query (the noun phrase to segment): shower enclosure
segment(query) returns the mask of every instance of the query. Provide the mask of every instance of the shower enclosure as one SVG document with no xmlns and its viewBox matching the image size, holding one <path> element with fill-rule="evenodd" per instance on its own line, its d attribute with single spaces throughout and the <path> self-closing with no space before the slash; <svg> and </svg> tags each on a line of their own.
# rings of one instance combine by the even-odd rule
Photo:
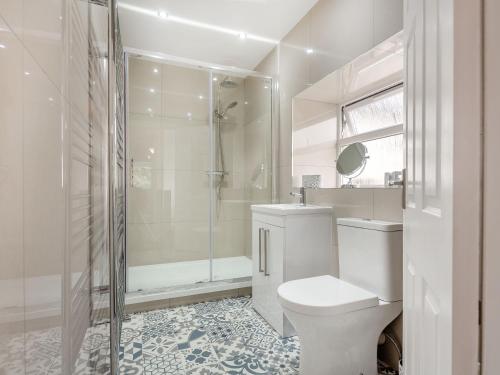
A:
<svg viewBox="0 0 500 375">
<path fill-rule="evenodd" d="M 128 115 L 126 128 L 128 177 L 127 190 L 127 283 L 129 292 L 152 291 L 165 297 L 183 295 L 180 291 L 196 288 L 203 292 L 228 289 L 249 285 L 252 267 L 251 254 L 251 204 L 270 203 L 273 197 L 272 168 L 273 79 L 251 73 L 236 73 L 132 56 L 128 57 Z"/>
</svg>

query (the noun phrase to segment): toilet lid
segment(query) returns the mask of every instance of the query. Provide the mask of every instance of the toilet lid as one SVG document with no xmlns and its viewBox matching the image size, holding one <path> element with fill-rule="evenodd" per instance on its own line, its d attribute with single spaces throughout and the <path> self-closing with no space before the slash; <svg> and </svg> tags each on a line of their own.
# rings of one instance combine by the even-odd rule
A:
<svg viewBox="0 0 500 375">
<path fill-rule="evenodd" d="M 300 313 L 312 315 L 335 315 L 376 306 L 379 304 L 378 297 L 374 294 L 366 290 L 344 281 L 329 275 L 322 276 L 290 281 L 283 284 L 278 288 L 278 297 L 283 307 Z"/>
</svg>

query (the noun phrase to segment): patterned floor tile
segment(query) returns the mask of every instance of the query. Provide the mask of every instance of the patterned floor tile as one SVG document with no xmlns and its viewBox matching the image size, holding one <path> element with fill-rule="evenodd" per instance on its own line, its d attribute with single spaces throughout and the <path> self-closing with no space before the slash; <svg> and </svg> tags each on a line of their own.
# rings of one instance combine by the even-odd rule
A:
<svg viewBox="0 0 500 375">
<path fill-rule="evenodd" d="M 225 375 L 226 373 L 223 368 L 219 365 L 204 365 L 206 366 L 193 368 L 186 371 L 186 375 Z"/>
<path fill-rule="evenodd" d="M 217 367 L 219 364 L 219 359 L 213 347 L 209 344 L 202 344 L 198 345 L 194 344 L 192 347 L 180 351 L 184 356 L 185 367 L 187 371 L 197 368 L 201 368 L 209 366 L 213 366 Z"/>
<path fill-rule="evenodd" d="M 133 315 L 124 325 L 122 341 L 124 346 L 122 364 L 129 367 L 121 373 L 135 374 L 136 368 L 129 363 L 137 356 L 136 364 L 142 361 L 143 374 L 148 375 L 165 374 L 188 375 L 250 374 L 254 375 L 297 374 L 299 349 L 297 338 L 283 339 L 253 310 L 250 297 L 241 297 L 147 312 Z"/>
<path fill-rule="evenodd" d="M 164 355 L 160 356 L 154 356 L 144 355 L 144 375 L 161 375 L 165 374 L 172 375 L 185 375 L 185 369 L 184 358 L 182 354 L 177 351 L 169 352 Z"/>
<path fill-rule="evenodd" d="M 240 353 L 239 354 L 232 356 L 221 362 L 224 369 L 228 374 L 245 374 L 258 375 L 271 374 L 268 370 L 266 365 L 264 365 L 263 360 L 254 354 Z"/>
<path fill-rule="evenodd" d="M 300 345 L 297 337 L 282 338 L 267 323 L 264 319 L 253 310 L 250 297 L 240 297 L 131 315 L 123 324 L 120 352 L 120 375 L 299 375 Z M 61 372 L 60 354 L 62 349 L 61 330 L 46 330 L 27 333 L 26 339 L 28 343 L 26 350 L 28 368 L 26 374 L 53 374 Z M 103 324 L 89 329 L 86 334 L 73 373 L 78 375 L 101 374 L 109 374 L 110 360 L 109 325 Z M 0 354 L 0 363 L 8 362 L 15 365 L 16 351 L 23 351 L 23 337 L 12 337 L 3 344 Z M 7 373 L 17 374 L 15 368 L 6 368 Z M 392 374 L 389 370 L 381 368 L 381 373 Z M 30 367 L 30 361 L 39 365 Z"/>
</svg>

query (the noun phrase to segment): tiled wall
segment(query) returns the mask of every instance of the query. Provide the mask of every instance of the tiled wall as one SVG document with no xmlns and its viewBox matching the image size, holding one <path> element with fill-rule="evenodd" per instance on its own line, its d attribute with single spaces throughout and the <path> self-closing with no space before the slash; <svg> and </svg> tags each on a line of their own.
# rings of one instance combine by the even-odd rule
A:
<svg viewBox="0 0 500 375">
<path fill-rule="evenodd" d="M 95 173 L 90 136 L 103 137 L 107 123 L 90 123 L 89 114 L 95 107 L 106 108 L 106 92 L 101 102 L 90 103 L 89 94 L 89 57 L 89 36 L 92 29 L 97 42 L 106 45 L 107 14 L 104 8 L 76 0 L 0 0 L 0 7 L 0 191 L 0 354 L 0 373 L 60 373 L 69 374 L 81 348 L 82 341 L 90 322 L 91 303 L 90 299 L 91 277 L 89 258 L 94 245 L 100 245 L 100 240 L 91 233 L 91 220 L 102 219 L 104 212 L 91 211 L 91 207 L 102 209 L 104 197 L 92 193 Z M 95 85 L 106 88 L 106 76 L 97 74 Z M 99 207 L 91 199 L 99 199 Z"/>
<path fill-rule="evenodd" d="M 308 202 L 313 204 L 333 206 L 334 210 L 334 219 L 344 217 L 356 217 L 389 221 L 402 222 L 402 189 L 398 188 L 371 188 L 343 189 L 334 188 L 330 189 L 307 189 L 306 193 Z M 333 230 L 334 236 L 334 249 L 335 259 L 338 259 L 338 246 L 336 225 L 334 220 L 334 226 Z M 334 268 L 338 271 L 338 263 Z"/>
<path fill-rule="evenodd" d="M 333 187 L 337 187 L 337 174 L 335 166 L 335 162 L 337 154 L 337 118 L 338 106 L 334 104 L 304 99 L 294 98 L 293 103 L 293 123 L 292 136 L 293 140 L 292 144 L 293 154 L 293 176 L 292 187 L 299 187 L 304 186 L 303 181 L 303 175 L 321 175 L 321 180 L 317 187 L 328 188 Z"/>
<path fill-rule="evenodd" d="M 291 188 L 292 164 L 292 101 L 294 96 L 322 78 L 401 30 L 403 25 L 402 12 L 403 1 L 397 0 L 320 0 L 300 22 L 285 36 L 277 47 L 256 67 L 257 71 L 278 76 L 280 87 L 280 123 L 278 167 L 279 183 L 279 194 L 281 201 L 288 201 Z M 312 49 L 313 53 L 307 54 L 306 49 Z"/>
</svg>

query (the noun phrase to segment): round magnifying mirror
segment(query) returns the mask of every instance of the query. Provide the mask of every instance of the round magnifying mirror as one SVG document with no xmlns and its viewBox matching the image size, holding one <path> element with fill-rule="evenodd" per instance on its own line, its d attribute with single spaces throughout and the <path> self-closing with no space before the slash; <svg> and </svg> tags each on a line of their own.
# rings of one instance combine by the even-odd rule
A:
<svg viewBox="0 0 500 375">
<path fill-rule="evenodd" d="M 368 158 L 366 146 L 361 143 L 357 142 L 350 145 L 343 150 L 340 154 L 337 160 L 336 167 L 338 173 L 350 179 L 354 178 L 361 174 L 365 167 Z"/>
</svg>

